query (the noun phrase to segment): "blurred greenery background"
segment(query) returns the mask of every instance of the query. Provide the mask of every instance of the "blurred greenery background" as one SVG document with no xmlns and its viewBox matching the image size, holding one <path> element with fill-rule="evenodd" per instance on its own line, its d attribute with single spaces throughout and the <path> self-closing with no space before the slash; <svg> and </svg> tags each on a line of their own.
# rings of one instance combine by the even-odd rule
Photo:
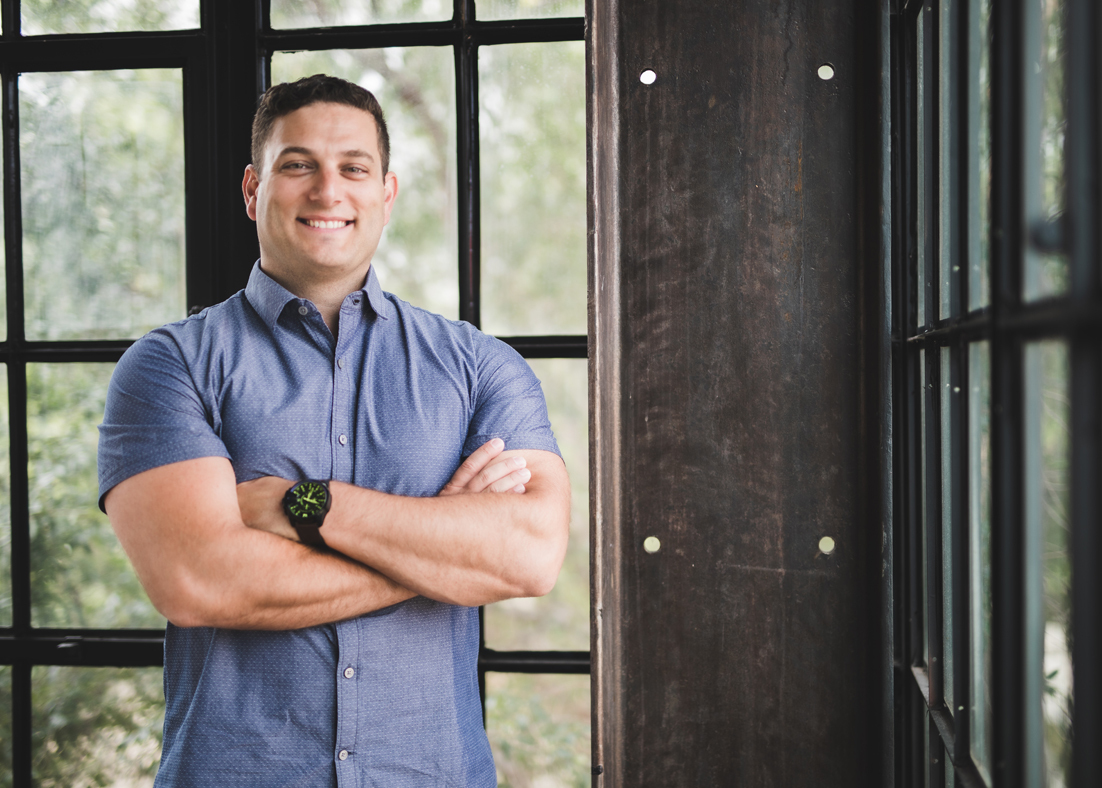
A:
<svg viewBox="0 0 1102 788">
<path fill-rule="evenodd" d="M 175 68 L 102 72 L 30 73 L 19 76 L 20 139 L 26 335 L 37 340 L 133 338 L 185 314 L 184 181 L 181 71 Z M 484 329 L 496 335 L 586 333 L 584 46 L 580 42 L 485 47 L 479 52 Z M 165 622 L 150 605 L 96 501 L 96 436 L 112 364 L 52 363 L 27 366 L 32 622 L 35 627 L 162 628 Z M 454 318 L 458 314 L 455 73 L 450 46 L 275 54 L 272 61 L 273 82 L 325 71 L 356 81 L 377 94 L 387 114 L 401 194 L 375 261 L 384 288 L 411 302 Z M 41 786 L 151 786 L 159 760 L 163 706 L 160 669 L 37 667 L 32 670 L 34 782 Z M 571 540 L 564 570 L 553 593 L 538 600 L 512 600 L 486 609 L 485 638 L 491 649 L 589 649 L 587 368 L 585 359 L 539 359 L 531 362 L 546 391 L 552 423 L 573 482 Z M 502 786 L 548 788 L 589 785 L 589 681 L 587 676 L 488 674 L 487 724 Z M 198 3 L 155 0 L 22 0 L 24 34 L 187 29 L 198 25 Z M 355 4 L 329 0 L 272 0 L 272 22 L 276 28 L 450 19 L 451 0 L 376 0 Z M 7 375 L 0 369 L 0 625 L 11 625 Z M 583 0 L 478 0 L 477 13 L 482 20 L 583 15 Z M 0 668 L 0 788 L 11 785 L 11 668 Z"/>
</svg>

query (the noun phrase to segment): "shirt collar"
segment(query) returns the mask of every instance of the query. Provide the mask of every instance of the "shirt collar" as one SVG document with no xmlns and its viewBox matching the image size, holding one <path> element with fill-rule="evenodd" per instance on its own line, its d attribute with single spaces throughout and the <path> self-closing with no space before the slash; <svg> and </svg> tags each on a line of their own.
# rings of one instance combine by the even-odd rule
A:
<svg viewBox="0 0 1102 788">
<path fill-rule="evenodd" d="M 274 328 L 278 319 L 286 305 L 291 301 L 300 302 L 305 300 L 296 296 L 262 271 L 258 259 L 252 269 L 245 291 L 245 298 L 269 328 Z M 375 271 L 375 267 L 371 265 L 364 286 L 359 290 L 366 295 L 367 302 L 375 313 L 383 319 L 389 319 L 391 306 L 385 297 Z"/>
</svg>

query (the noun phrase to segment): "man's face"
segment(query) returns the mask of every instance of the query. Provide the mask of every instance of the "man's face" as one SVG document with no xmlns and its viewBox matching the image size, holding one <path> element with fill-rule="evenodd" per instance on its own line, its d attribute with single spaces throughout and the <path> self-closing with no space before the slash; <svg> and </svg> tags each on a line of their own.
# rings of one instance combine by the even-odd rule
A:
<svg viewBox="0 0 1102 788">
<path fill-rule="evenodd" d="M 346 105 L 325 102 L 308 105 L 278 119 L 266 144 L 259 174 L 251 164 L 246 170 L 242 185 L 248 214 L 257 224 L 262 266 L 268 274 L 284 282 L 305 283 L 366 275 L 399 188 L 393 172 L 383 176 L 375 120 L 369 113 Z"/>
</svg>

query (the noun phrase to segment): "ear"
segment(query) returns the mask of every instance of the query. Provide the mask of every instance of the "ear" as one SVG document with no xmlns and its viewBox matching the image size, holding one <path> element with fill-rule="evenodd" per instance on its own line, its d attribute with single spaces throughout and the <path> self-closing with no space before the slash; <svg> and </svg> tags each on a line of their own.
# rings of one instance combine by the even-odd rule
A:
<svg viewBox="0 0 1102 788">
<path fill-rule="evenodd" d="M 390 215 L 399 190 L 397 176 L 392 172 L 388 172 L 384 177 L 384 225 L 389 222 Z"/>
<path fill-rule="evenodd" d="M 242 185 L 242 190 L 246 208 L 247 215 L 255 222 L 257 218 L 256 205 L 257 207 L 257 191 L 259 187 L 259 175 L 251 163 L 245 169 Z"/>
</svg>

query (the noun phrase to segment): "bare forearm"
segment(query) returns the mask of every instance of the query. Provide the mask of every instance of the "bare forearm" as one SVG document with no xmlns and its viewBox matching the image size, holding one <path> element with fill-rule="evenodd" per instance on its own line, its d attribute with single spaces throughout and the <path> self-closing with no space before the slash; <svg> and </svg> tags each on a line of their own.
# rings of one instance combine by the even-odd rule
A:
<svg viewBox="0 0 1102 788">
<path fill-rule="evenodd" d="M 172 622 L 181 626 L 213 626 L 248 629 L 291 629 L 341 620 L 395 604 L 414 595 L 379 573 L 342 556 L 325 554 L 272 534 L 247 528 L 240 516 L 232 467 L 223 458 L 201 458 L 152 469 L 121 483 L 107 495 L 106 506 L 110 520 L 154 606 Z"/>
<path fill-rule="evenodd" d="M 322 531 L 328 545 L 339 552 L 373 568 L 412 591 L 432 599 L 471 606 L 514 597 L 543 595 L 553 586 L 565 552 L 568 527 L 569 495 L 565 473 L 557 457 L 549 456 L 543 468 L 533 469 L 533 481 L 524 494 L 496 493 L 429 498 L 409 498 L 389 495 L 333 482 L 333 508 Z"/>
<path fill-rule="evenodd" d="M 321 552 L 270 534 L 241 527 L 240 533 L 222 540 L 216 549 L 190 569 L 191 576 L 176 586 L 176 593 L 165 594 L 166 617 L 181 626 L 213 626 L 236 629 L 288 630 L 329 623 L 354 617 L 390 606 L 416 595 L 379 573 L 342 555 Z M 184 586 L 192 589 L 192 593 L 179 593 Z"/>
</svg>

